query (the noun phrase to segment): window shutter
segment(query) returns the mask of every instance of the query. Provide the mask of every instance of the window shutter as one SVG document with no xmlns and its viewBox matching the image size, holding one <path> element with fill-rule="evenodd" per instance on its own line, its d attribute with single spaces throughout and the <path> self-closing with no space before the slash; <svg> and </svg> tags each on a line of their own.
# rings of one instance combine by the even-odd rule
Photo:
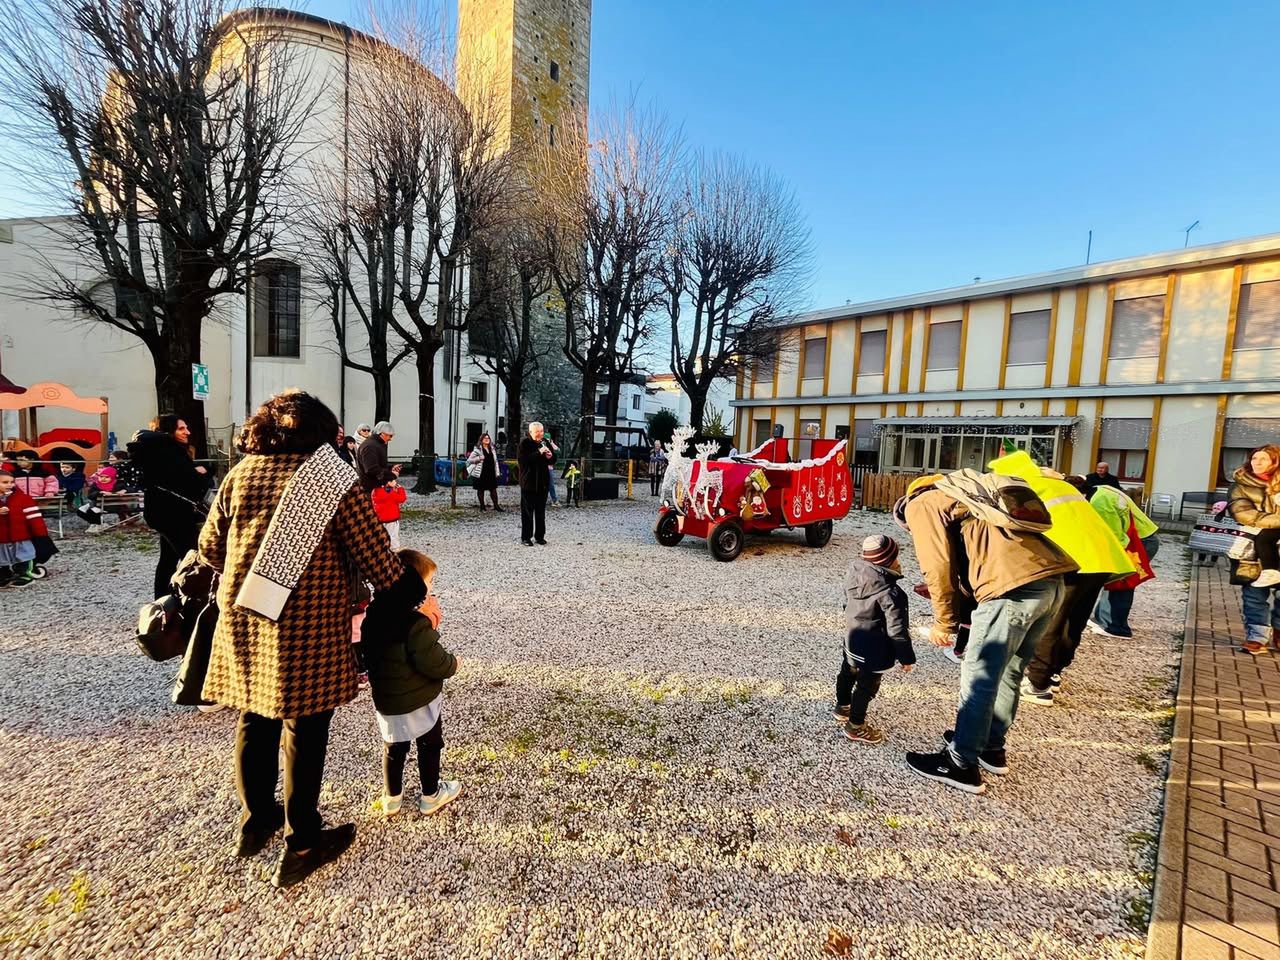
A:
<svg viewBox="0 0 1280 960">
<path fill-rule="evenodd" d="M 945 370 L 958 369 L 959 363 L 961 329 L 962 325 L 960 320 L 932 324 L 930 331 L 929 348 L 926 370 Z"/>
<path fill-rule="evenodd" d="M 1032 364 L 1043 364 L 1047 361 L 1051 310 L 1046 310 L 1012 313 L 1010 320 L 1007 365 Z"/>
<path fill-rule="evenodd" d="M 1224 447 L 1247 448 L 1251 449 L 1268 444 L 1280 443 L 1280 418 L 1230 418 L 1225 420 L 1222 444 Z"/>
<path fill-rule="evenodd" d="M 1099 448 L 1109 450 L 1147 450 L 1151 443 L 1151 420 L 1146 418 L 1103 418 L 1101 425 Z"/>
<path fill-rule="evenodd" d="M 884 373 L 884 355 L 885 341 L 889 334 L 887 330 L 867 330 L 862 333 L 862 343 L 858 357 L 858 373 Z"/>
<path fill-rule="evenodd" d="M 1280 300 L 1280 280 L 1242 284 L 1238 306 L 1234 350 L 1265 349 L 1280 346 Z"/>
<path fill-rule="evenodd" d="M 825 368 L 827 341 L 825 338 L 806 339 L 804 346 L 804 360 L 803 379 L 823 379 L 825 372 Z"/>
<path fill-rule="evenodd" d="M 1112 359 L 1123 359 L 1160 356 L 1160 340 L 1165 304 L 1165 296 L 1157 296 L 1115 301 L 1113 305 L 1111 336 L 1108 357 Z"/>
</svg>

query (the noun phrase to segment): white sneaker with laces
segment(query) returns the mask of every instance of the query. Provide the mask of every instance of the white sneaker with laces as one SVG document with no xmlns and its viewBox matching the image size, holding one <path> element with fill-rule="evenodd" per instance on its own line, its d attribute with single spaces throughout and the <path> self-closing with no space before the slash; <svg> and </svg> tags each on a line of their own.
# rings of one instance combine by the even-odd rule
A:
<svg viewBox="0 0 1280 960">
<path fill-rule="evenodd" d="M 963 655 L 956 652 L 954 646 L 949 646 L 947 647 L 941 648 L 944 657 L 956 664 L 962 664 L 964 659 Z"/>
<path fill-rule="evenodd" d="M 1113 639 L 1131 639 L 1118 636 L 1108 631 L 1095 621 L 1093 619 L 1089 619 L 1087 624 L 1090 631 L 1095 634 Z"/>
<path fill-rule="evenodd" d="M 1020 696 L 1020 702 L 1050 706 L 1054 706 L 1054 694 L 1051 688 L 1043 690 L 1036 688 L 1029 679 L 1024 677 L 1021 683 Z"/>
<path fill-rule="evenodd" d="M 462 793 L 462 784 L 457 781 L 448 781 L 441 780 L 435 794 L 421 796 L 419 803 L 419 811 L 424 815 L 434 814 L 457 798 Z"/>
<path fill-rule="evenodd" d="M 383 817 L 390 817 L 399 813 L 402 807 L 403 794 L 393 797 L 384 795 L 381 800 L 381 806 Z"/>
</svg>

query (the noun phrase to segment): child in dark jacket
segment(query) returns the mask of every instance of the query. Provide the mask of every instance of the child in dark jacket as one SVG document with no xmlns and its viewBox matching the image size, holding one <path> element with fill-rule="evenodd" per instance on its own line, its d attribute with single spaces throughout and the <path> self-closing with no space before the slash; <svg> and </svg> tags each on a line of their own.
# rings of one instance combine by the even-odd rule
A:
<svg viewBox="0 0 1280 960">
<path fill-rule="evenodd" d="M 861 558 L 851 561 L 844 583 L 847 632 L 840 669 L 836 682 L 836 706 L 832 714 L 845 724 L 843 733 L 851 741 L 870 744 L 883 743 L 884 733 L 866 721 L 869 704 L 879 691 L 882 676 L 900 662 L 902 671 L 910 673 L 916 660 L 910 639 L 907 597 L 897 584 L 902 575 L 898 560 L 898 546 L 892 538 L 873 534 L 863 540 Z"/>
<path fill-rule="evenodd" d="M 462 788 L 460 782 L 439 780 L 444 731 L 441 717 L 443 681 L 457 673 L 461 660 L 441 646 L 438 631 L 441 615 L 439 606 L 430 589 L 437 566 L 427 555 L 405 548 L 398 553 L 406 568 L 416 571 L 424 582 L 423 601 L 415 608 L 407 608 L 390 593 L 384 591 L 370 602 L 361 629 L 360 653 L 368 676 L 384 746 L 382 811 L 388 817 L 400 812 L 403 796 L 403 769 L 411 745 L 416 740 L 421 792 L 418 808 L 423 815 L 433 814 L 458 797 Z"/>
</svg>

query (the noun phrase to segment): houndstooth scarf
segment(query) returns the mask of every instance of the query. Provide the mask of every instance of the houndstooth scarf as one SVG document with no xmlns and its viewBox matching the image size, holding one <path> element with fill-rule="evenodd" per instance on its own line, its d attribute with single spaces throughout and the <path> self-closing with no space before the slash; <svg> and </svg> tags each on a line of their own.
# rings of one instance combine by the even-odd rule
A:
<svg viewBox="0 0 1280 960">
<path fill-rule="evenodd" d="M 236 598 L 236 604 L 276 621 L 309 562 L 340 502 L 356 482 L 356 474 L 331 445 L 324 444 L 304 462 L 287 482 L 249 572 Z"/>
</svg>

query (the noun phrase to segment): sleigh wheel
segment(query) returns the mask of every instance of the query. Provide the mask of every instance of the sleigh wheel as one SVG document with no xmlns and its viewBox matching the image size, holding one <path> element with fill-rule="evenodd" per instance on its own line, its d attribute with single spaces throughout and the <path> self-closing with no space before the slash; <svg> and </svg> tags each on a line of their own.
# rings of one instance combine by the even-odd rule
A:
<svg viewBox="0 0 1280 960">
<path fill-rule="evenodd" d="M 832 537 L 833 523 L 830 519 L 807 525 L 804 529 L 806 542 L 810 547 L 819 548 L 825 547 Z"/>
<path fill-rule="evenodd" d="M 745 532 L 740 522 L 736 520 L 726 520 L 716 525 L 710 532 L 707 539 L 708 549 L 715 559 L 726 562 L 734 560 L 742 550 L 745 542 Z"/>
<path fill-rule="evenodd" d="M 678 528 L 678 517 L 674 511 L 667 510 L 660 513 L 655 523 L 653 532 L 656 540 L 661 546 L 672 547 L 680 543 L 684 536 Z"/>
</svg>

